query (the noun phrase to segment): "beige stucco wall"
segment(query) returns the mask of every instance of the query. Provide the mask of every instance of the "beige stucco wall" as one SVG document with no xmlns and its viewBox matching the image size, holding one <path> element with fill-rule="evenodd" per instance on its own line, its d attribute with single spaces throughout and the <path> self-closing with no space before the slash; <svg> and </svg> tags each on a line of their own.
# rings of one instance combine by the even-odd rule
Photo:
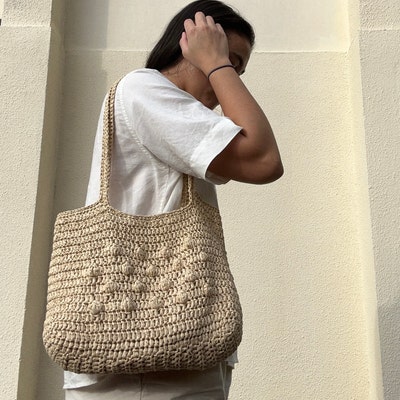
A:
<svg viewBox="0 0 400 400">
<path fill-rule="evenodd" d="M 363 81 L 364 118 L 371 218 L 371 227 L 374 250 L 378 311 L 378 320 L 382 359 L 383 381 L 385 399 L 397 399 L 400 395 L 400 349 L 398 340 L 400 333 L 400 286 L 399 263 L 400 213 L 399 156 L 400 143 L 399 139 L 400 123 L 399 113 L 400 79 L 399 59 L 400 33 L 400 3 L 395 0 L 385 0 L 377 3 L 371 0 L 360 0 L 362 11 L 360 25 L 361 74 Z"/>
<path fill-rule="evenodd" d="M 357 234 L 360 238 L 360 260 L 362 267 L 363 301 L 366 329 L 366 336 L 368 353 L 366 362 L 369 370 L 370 398 L 377 399 L 383 398 L 380 344 L 376 290 L 376 280 L 372 238 L 367 159 L 364 120 L 364 109 L 360 52 L 360 12 L 358 0 L 349 1 L 350 33 L 351 44 L 348 53 L 350 64 L 350 84 L 351 102 L 353 110 L 353 119 L 352 123 L 354 154 L 354 173 L 356 178 L 353 188 L 357 206 L 354 211 L 357 219 Z"/>
<path fill-rule="evenodd" d="M 1 260 L 0 272 L 1 314 L 0 322 L 2 371 L 0 375 L 1 399 L 36 399 L 39 359 L 42 352 L 40 337 L 45 301 L 46 279 L 46 266 L 50 247 L 56 156 L 56 142 L 59 125 L 61 78 L 63 60 L 62 41 L 63 34 L 59 24 L 63 13 L 57 1 L 29 2 L 14 1 L 5 1 L 0 37 L 0 86 L 1 108 L 0 128 L 1 170 L 1 186 L 0 195 L 1 205 L 0 222 L 2 229 L 0 252 Z"/>
<path fill-rule="evenodd" d="M 2 100 L 2 116 L 0 120 L 1 182 L 2 190 L 0 190 L 2 239 L 3 244 L 0 248 L 1 263 L 0 288 L 2 309 L 1 328 L 1 358 L 4 362 L 0 378 L 0 382 L 5 398 L 10 399 L 16 398 L 18 383 L 19 357 L 22 344 L 22 333 L 24 324 L 25 294 L 28 283 L 32 236 L 35 212 L 43 121 L 43 111 L 45 100 L 45 86 L 48 58 L 44 44 L 48 44 L 50 40 L 49 30 L 30 28 L 18 33 L 6 27 L 0 27 L 0 67 L 1 73 L 0 93 Z M 25 99 L 15 93 L 23 93 L 32 100 L 32 104 L 26 104 Z M 29 120 L 18 117 L 25 113 L 30 116 Z M 10 43 L 14 45 L 13 49 L 9 47 Z M 27 81 L 31 82 L 25 87 Z M 22 75 L 26 78 L 21 80 Z"/>
<path fill-rule="evenodd" d="M 257 35 L 257 48 L 272 51 L 283 52 L 300 51 L 346 51 L 348 45 L 347 0 L 337 0 L 330 2 L 317 2 L 310 0 L 299 0 L 295 2 L 284 2 L 277 0 L 244 2 L 240 0 L 233 0 L 228 3 L 239 9 L 244 16 L 250 18 L 255 27 Z M 159 36 L 161 31 L 175 11 L 186 5 L 190 1 L 180 0 L 175 0 L 165 3 L 158 0 L 153 0 L 150 7 L 148 2 L 132 1 L 110 1 L 86 0 L 83 5 L 76 1 L 70 2 L 70 9 L 74 16 L 70 23 L 71 29 L 66 41 L 71 45 L 78 48 L 103 49 L 149 50 Z M 91 19 L 86 19 L 87 12 L 93 13 Z M 93 32 L 102 33 L 98 36 Z"/>
<path fill-rule="evenodd" d="M 397 0 L 337 0 L 332 2 L 294 1 L 230 1 L 256 26 L 257 44 L 244 80 L 264 108 L 274 128 L 285 165 L 285 177 L 269 186 L 254 186 L 232 183 L 218 189 L 228 251 L 245 312 L 245 331 L 231 393 L 231 399 L 378 400 L 399 398 L 398 312 L 398 218 L 398 113 L 399 85 L 390 85 L 398 75 L 399 7 Z M 0 119 L 2 161 L 0 165 L 3 239 L 8 244 L 0 247 L 3 265 L 0 272 L 2 355 L 6 365 L 0 376 L 5 399 L 61 399 L 62 372 L 50 362 L 40 346 L 40 326 L 43 315 L 47 265 L 54 212 L 83 205 L 90 164 L 91 150 L 101 101 L 109 85 L 122 74 L 140 66 L 172 14 L 189 1 L 149 2 L 125 0 L 72 0 L 65 2 L 46 0 L 26 1 L 6 0 L 0 34 L 0 93 L 4 118 Z"/>
</svg>

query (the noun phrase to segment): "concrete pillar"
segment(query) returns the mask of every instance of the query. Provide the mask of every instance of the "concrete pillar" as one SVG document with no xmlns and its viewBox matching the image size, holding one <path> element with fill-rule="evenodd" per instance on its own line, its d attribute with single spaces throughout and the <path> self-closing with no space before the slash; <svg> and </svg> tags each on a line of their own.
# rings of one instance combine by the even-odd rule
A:
<svg viewBox="0 0 400 400">
<path fill-rule="evenodd" d="M 46 287 L 46 279 L 53 214 L 53 197 L 55 174 L 57 133 L 59 126 L 61 82 L 63 60 L 62 31 L 62 2 L 46 0 L 26 1 L 6 0 L 0 30 L 0 94 L 2 101 L 0 124 L 0 151 L 2 155 L 0 162 L 1 180 L 0 200 L 1 204 L 0 225 L 2 229 L 0 252 L 0 288 L 2 309 L 0 321 L 1 343 L 0 357 L 3 363 L 0 383 L 3 399 L 36 400 L 39 356 L 41 348 L 41 333 Z"/>
<path fill-rule="evenodd" d="M 400 187 L 399 183 L 400 159 L 400 118 L 399 109 L 400 87 L 400 61 L 399 57 L 400 39 L 400 3 L 396 0 L 360 0 L 360 58 L 365 134 L 367 168 L 369 191 L 374 264 L 375 264 L 377 301 L 380 349 L 381 353 L 384 394 L 384 400 L 396 400 L 400 398 L 400 276 L 399 271 L 400 249 Z"/>
</svg>

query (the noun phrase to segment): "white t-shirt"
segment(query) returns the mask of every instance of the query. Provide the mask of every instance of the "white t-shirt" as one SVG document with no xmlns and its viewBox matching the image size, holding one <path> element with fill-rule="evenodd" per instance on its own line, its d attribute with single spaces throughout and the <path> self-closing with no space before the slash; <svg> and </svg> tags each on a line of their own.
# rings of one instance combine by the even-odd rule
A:
<svg viewBox="0 0 400 400">
<path fill-rule="evenodd" d="M 226 183 L 226 181 L 207 172 L 208 165 L 230 142 L 241 129 L 228 118 L 219 115 L 205 106 L 188 93 L 180 89 L 157 70 L 139 69 L 128 74 L 121 80 L 117 88 L 115 100 L 115 133 L 112 157 L 112 167 L 109 198 L 112 206 L 128 214 L 151 215 L 172 211 L 180 206 L 182 186 L 182 172 L 195 177 L 195 188 L 204 201 L 217 206 L 216 192 L 214 184 Z M 101 154 L 104 102 L 95 139 L 91 170 L 86 201 L 86 206 L 95 202 L 99 199 Z M 64 389 L 70 389 L 91 385 L 100 379 L 100 375 L 65 372 L 64 379 Z M 238 360 L 235 352 L 227 361 L 232 366 Z"/>
</svg>

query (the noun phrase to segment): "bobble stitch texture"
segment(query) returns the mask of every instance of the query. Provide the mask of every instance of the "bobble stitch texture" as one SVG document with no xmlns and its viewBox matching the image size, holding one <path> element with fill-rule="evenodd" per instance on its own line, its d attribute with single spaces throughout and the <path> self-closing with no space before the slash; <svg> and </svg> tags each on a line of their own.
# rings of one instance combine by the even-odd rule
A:
<svg viewBox="0 0 400 400">
<path fill-rule="evenodd" d="M 137 280 L 133 286 L 133 290 L 136 292 L 138 292 L 140 293 L 145 291 L 146 287 L 144 283 L 138 280 L 138 282 Z"/>
<path fill-rule="evenodd" d="M 163 258 L 168 259 L 172 257 L 173 253 L 171 249 L 167 247 L 163 247 L 160 251 L 160 256 Z"/>
<path fill-rule="evenodd" d="M 122 310 L 128 312 L 129 312 L 133 311 L 137 309 L 137 307 L 136 303 L 131 300 L 130 298 L 125 298 L 122 304 Z"/>
<path fill-rule="evenodd" d="M 134 269 L 132 265 L 127 261 L 122 265 L 122 272 L 126 275 L 132 275 L 134 273 Z"/>
<path fill-rule="evenodd" d="M 198 278 L 197 274 L 194 272 L 190 270 L 187 270 L 185 273 L 185 277 L 187 281 L 192 282 L 196 281 Z"/>
<path fill-rule="evenodd" d="M 146 272 L 148 276 L 154 277 L 158 275 L 158 273 L 159 269 L 155 266 L 154 265 L 150 265 L 147 269 Z"/>
<path fill-rule="evenodd" d="M 153 297 L 150 301 L 150 307 L 157 310 L 161 308 L 163 305 L 163 301 L 160 299 L 156 297 Z"/>
<path fill-rule="evenodd" d="M 184 292 L 179 292 L 176 298 L 176 299 L 178 303 L 185 304 L 188 302 L 189 298 L 188 294 Z"/>
<path fill-rule="evenodd" d="M 183 260 L 179 259 L 175 259 L 177 260 L 174 260 L 173 264 L 173 268 L 177 270 L 181 270 L 182 269 L 184 265 Z"/>
<path fill-rule="evenodd" d="M 108 248 L 110 254 L 114 256 L 122 255 L 123 252 L 121 247 L 116 244 L 111 244 Z"/>
<path fill-rule="evenodd" d="M 98 301 L 93 301 L 92 304 L 90 304 L 89 308 L 91 313 L 94 315 L 98 315 L 99 314 L 105 310 L 104 304 Z"/>
<path fill-rule="evenodd" d="M 117 283 L 112 281 L 110 281 L 105 284 L 105 290 L 110 293 L 112 293 L 116 292 L 119 288 Z"/>
<path fill-rule="evenodd" d="M 96 265 L 91 265 L 89 268 L 88 272 L 88 276 L 93 277 L 99 277 L 101 275 L 102 271 L 100 267 Z"/>
<path fill-rule="evenodd" d="M 163 279 L 160 283 L 161 288 L 165 290 L 168 290 L 172 288 L 173 284 L 171 280 L 167 278 Z"/>
<path fill-rule="evenodd" d="M 208 256 L 207 253 L 204 252 L 200 252 L 199 257 L 200 261 L 204 261 L 203 262 L 208 260 Z"/>
<path fill-rule="evenodd" d="M 137 248 L 136 253 L 137 257 L 142 260 L 145 260 L 147 256 L 146 250 L 142 247 L 138 247 L 140 248 Z"/>
<path fill-rule="evenodd" d="M 191 238 L 189 237 L 185 239 L 184 243 L 185 247 L 189 249 L 193 249 L 194 247 L 194 240 Z"/>
</svg>

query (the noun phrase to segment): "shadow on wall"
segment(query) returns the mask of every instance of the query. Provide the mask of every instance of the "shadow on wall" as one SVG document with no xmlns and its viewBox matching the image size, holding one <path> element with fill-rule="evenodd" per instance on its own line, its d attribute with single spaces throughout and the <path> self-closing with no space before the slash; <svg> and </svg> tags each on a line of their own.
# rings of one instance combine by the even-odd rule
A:
<svg viewBox="0 0 400 400">
<path fill-rule="evenodd" d="M 381 352 L 383 375 L 384 397 L 385 400 L 396 400 L 400 399 L 400 352 L 394 350 L 399 348 L 400 328 L 400 297 L 390 305 L 386 305 L 380 306 L 378 310 L 379 318 Z"/>
</svg>

